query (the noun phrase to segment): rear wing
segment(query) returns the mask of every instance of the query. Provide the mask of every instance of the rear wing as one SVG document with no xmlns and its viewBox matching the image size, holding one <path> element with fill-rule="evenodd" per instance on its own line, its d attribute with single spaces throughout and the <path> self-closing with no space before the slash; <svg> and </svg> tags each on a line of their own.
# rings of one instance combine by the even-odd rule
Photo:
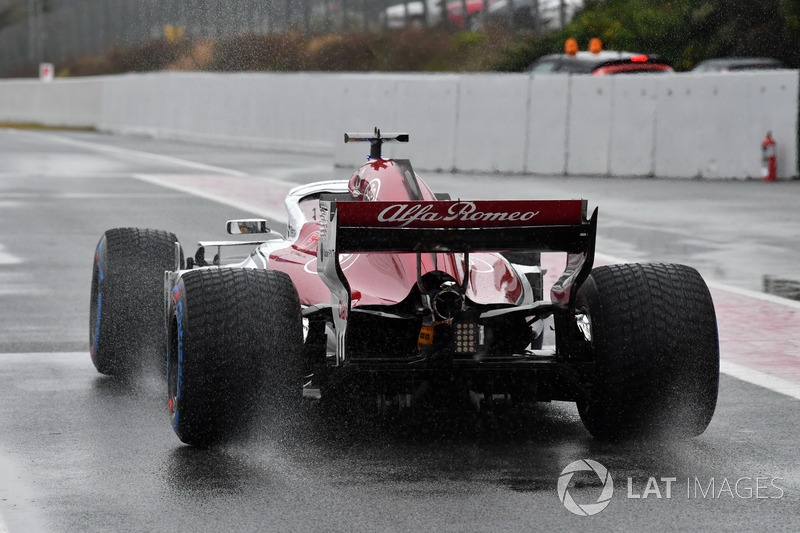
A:
<svg viewBox="0 0 800 533">
<path fill-rule="evenodd" d="M 586 248 L 589 240 L 591 222 L 586 219 L 586 200 L 504 201 L 460 201 L 355 202 L 329 202 L 327 208 L 328 216 L 320 243 L 330 250 L 336 249 L 340 253 L 373 252 L 423 252 L 520 251 L 547 251 L 580 252 Z M 327 207 L 321 207 L 324 214 Z"/>
<path fill-rule="evenodd" d="M 464 253 L 479 251 L 521 251 L 564 252 L 568 254 L 567 269 L 553 288 L 553 303 L 565 305 L 571 300 L 571 288 L 578 285 L 588 273 L 577 278 L 578 272 L 592 267 L 596 233 L 596 209 L 591 218 L 586 217 L 587 200 L 547 200 L 459 201 L 360 202 L 320 201 L 321 231 L 318 248 L 318 270 L 329 287 L 343 277 L 338 262 L 338 254 L 367 252 Z"/>
<path fill-rule="evenodd" d="M 551 290 L 551 298 L 554 304 L 565 308 L 571 304 L 577 289 L 591 270 L 594 257 L 597 210 L 587 219 L 587 202 L 583 200 L 428 201 L 380 202 L 320 200 L 321 230 L 318 245 L 317 270 L 332 293 L 332 302 L 338 342 L 337 353 L 344 355 L 344 333 L 350 310 L 350 286 L 339 265 L 339 253 L 396 252 L 431 253 L 465 253 L 465 272 L 469 271 L 469 252 L 535 251 L 568 253 L 566 269 Z"/>
</svg>

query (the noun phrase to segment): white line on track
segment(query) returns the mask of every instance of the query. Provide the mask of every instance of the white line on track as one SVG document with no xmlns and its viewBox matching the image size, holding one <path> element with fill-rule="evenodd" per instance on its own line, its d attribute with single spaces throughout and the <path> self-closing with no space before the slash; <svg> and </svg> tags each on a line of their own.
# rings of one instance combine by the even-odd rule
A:
<svg viewBox="0 0 800 533">
<path fill-rule="evenodd" d="M 719 362 L 721 372 L 738 379 L 770 390 L 796 399 L 800 400 L 800 384 L 791 382 L 747 367 L 723 360 Z"/>
<path fill-rule="evenodd" d="M 760 292 L 732 286 L 718 282 L 708 280 L 707 285 L 712 288 L 722 290 L 736 294 L 773 303 L 796 309 L 800 309 L 800 301 L 791 300 L 770 294 Z"/>
<path fill-rule="evenodd" d="M 706 281 L 707 285 L 711 288 L 722 290 L 736 294 L 769 302 L 800 310 L 800 302 L 765 293 L 737 287 L 714 281 Z M 596 253 L 595 256 L 605 262 L 612 263 L 629 263 L 632 262 L 626 259 L 601 253 Z"/>
<path fill-rule="evenodd" d="M 59 136 L 54 134 L 36 133 L 35 135 L 60 143 L 81 147 L 90 150 L 115 154 L 139 160 L 144 159 L 161 162 L 211 173 L 239 177 L 254 177 L 253 175 L 233 169 L 197 162 L 176 157 L 109 145 Z M 257 176 L 263 180 L 267 180 L 271 183 L 293 187 L 299 184 L 269 177 Z"/>
<path fill-rule="evenodd" d="M 279 222 L 285 222 L 287 217 L 285 212 L 276 210 L 263 205 L 253 204 L 219 196 L 215 193 L 206 191 L 200 188 L 189 185 L 174 183 L 159 177 L 142 174 L 131 174 L 134 178 L 163 187 L 179 191 L 188 194 L 220 203 L 231 207 L 263 216 Z"/>
<path fill-rule="evenodd" d="M 210 173 L 242 178 L 255 176 L 236 170 L 164 155 L 69 138 L 51 134 L 36 133 L 36 135 L 47 138 L 53 141 L 80 147 L 90 150 L 120 155 L 133 159 L 147 159 Z M 134 178 L 168 188 L 221 203 L 239 209 L 259 214 L 278 221 L 285 221 L 286 215 L 282 210 L 277 210 L 261 205 L 248 203 L 221 197 L 215 194 L 198 188 L 171 182 L 162 178 L 145 174 L 136 173 L 130 176 Z M 257 176 L 260 181 L 287 188 L 291 188 L 299 184 L 279 179 Z"/>
<path fill-rule="evenodd" d="M 56 360 L 67 361 L 72 364 L 76 363 L 83 364 L 91 361 L 89 350 L 85 351 L 61 352 L 6 352 L 0 353 L 0 358 L 16 363 L 21 362 L 28 362 L 32 358 L 42 358 Z"/>
<path fill-rule="evenodd" d="M 36 133 L 37 136 L 44 137 L 59 143 L 82 147 L 93 151 L 111 153 L 139 159 L 146 159 L 154 161 L 164 162 L 188 168 L 210 172 L 240 177 L 244 177 L 248 175 L 243 172 L 169 156 L 136 150 L 69 138 L 51 134 Z"/>
</svg>

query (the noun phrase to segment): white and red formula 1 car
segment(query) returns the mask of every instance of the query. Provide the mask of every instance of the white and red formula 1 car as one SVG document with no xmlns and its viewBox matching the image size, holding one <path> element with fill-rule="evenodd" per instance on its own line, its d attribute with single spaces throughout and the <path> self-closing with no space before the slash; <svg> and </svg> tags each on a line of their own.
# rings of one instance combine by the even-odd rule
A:
<svg viewBox="0 0 800 533">
<path fill-rule="evenodd" d="M 598 438 L 625 438 L 643 435 L 694 436 L 704 432 L 715 410 L 719 375 L 718 337 L 713 303 L 703 278 L 691 267 L 672 264 L 621 264 L 592 269 L 598 211 L 588 217 L 586 200 L 455 200 L 433 193 L 407 161 L 382 158 L 382 143 L 409 140 L 406 134 L 382 134 L 345 134 L 345 142 L 371 142 L 371 157 L 349 180 L 321 182 L 297 187 L 287 196 L 288 228 L 286 238 L 269 230 L 265 220 L 234 220 L 227 223 L 229 234 L 255 233 L 261 237 L 245 260 L 227 265 L 220 251 L 244 245 L 241 241 L 201 243 L 194 257 L 186 259 L 176 236 L 164 231 L 122 227 L 106 231 L 96 249 L 91 298 L 90 331 L 92 360 L 101 373 L 126 376 L 142 365 L 148 342 L 166 362 L 170 417 L 174 430 L 184 443 L 206 446 L 227 441 L 265 410 L 280 414 L 302 397 L 324 399 L 354 386 L 386 405 L 402 404 L 426 391 L 444 390 L 489 402 L 501 397 L 513 401 L 575 401 L 587 429 Z M 567 265 L 545 299 L 539 262 L 540 252 L 565 252 Z M 544 323 L 552 317 L 555 345 L 542 346 Z M 206 259 L 208 249 L 217 249 L 213 260 Z"/>
</svg>

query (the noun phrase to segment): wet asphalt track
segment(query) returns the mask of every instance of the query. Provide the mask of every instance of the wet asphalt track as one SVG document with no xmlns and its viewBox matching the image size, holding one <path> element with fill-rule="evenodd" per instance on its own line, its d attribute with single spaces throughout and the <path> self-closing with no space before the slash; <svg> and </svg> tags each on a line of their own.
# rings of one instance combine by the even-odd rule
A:
<svg viewBox="0 0 800 533">
<path fill-rule="evenodd" d="M 95 373 L 88 356 L 88 303 L 92 253 L 103 229 L 125 225 L 157 227 L 174 231 L 190 249 L 197 240 L 224 238 L 224 220 L 251 215 L 250 207 L 270 215 L 278 204 L 240 197 L 227 206 L 174 188 L 225 180 L 276 192 L 289 184 L 348 175 L 347 169 L 332 169 L 324 159 L 85 134 L 0 132 L 0 434 L 0 531 L 157 531 L 374 530 L 515 531 L 631 530 L 796 531 L 800 510 L 799 400 L 723 375 L 718 409 L 710 428 L 699 438 L 681 442 L 596 443 L 584 430 L 573 406 L 559 403 L 539 405 L 519 412 L 482 417 L 469 414 L 450 416 L 325 417 L 311 404 L 304 420 L 259 427 L 253 440 L 225 449 L 207 452 L 182 446 L 168 426 L 164 387 L 156 376 L 143 376 L 133 383 L 120 383 Z M 796 278 L 800 249 L 800 183 L 723 183 L 575 178 L 487 177 L 443 174 L 428 177 L 436 188 L 466 198 L 503 197 L 502 184 L 512 196 L 585 197 L 601 208 L 599 250 L 626 258 L 685 262 L 697 266 L 706 278 L 756 290 L 764 274 Z M 614 496 L 606 509 L 591 518 L 572 515 L 559 501 L 556 486 L 563 467 L 583 457 L 601 462 L 613 476 Z M 569 492 L 578 503 L 594 503 L 600 492 L 598 477 L 580 474 Z M 94 147 L 99 144 L 164 155 L 192 163 Z M 754 319 L 742 308 L 742 328 L 753 327 Z"/>
</svg>

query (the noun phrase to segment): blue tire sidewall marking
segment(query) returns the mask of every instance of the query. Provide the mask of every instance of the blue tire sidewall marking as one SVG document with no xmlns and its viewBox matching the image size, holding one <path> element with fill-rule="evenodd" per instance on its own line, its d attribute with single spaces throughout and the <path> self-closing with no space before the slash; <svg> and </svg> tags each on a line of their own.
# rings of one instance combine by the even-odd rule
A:
<svg viewBox="0 0 800 533">
<path fill-rule="evenodd" d="M 97 314 L 96 321 L 95 334 L 94 341 L 91 353 L 93 360 L 96 356 L 99 343 L 100 326 L 102 303 L 102 292 L 98 291 L 97 308 Z"/>
<path fill-rule="evenodd" d="M 183 375 L 183 302 L 179 299 L 176 303 L 176 312 L 177 328 L 178 344 L 177 342 L 178 352 L 177 385 L 175 406 L 173 408 L 174 415 L 173 418 L 173 429 L 177 429 L 179 424 L 180 416 L 180 401 L 182 393 Z"/>
<path fill-rule="evenodd" d="M 105 237 L 99 241 L 97 252 L 98 261 L 99 281 L 101 284 L 104 279 L 104 275 L 103 271 L 102 258 L 103 244 Z"/>
<path fill-rule="evenodd" d="M 94 340 L 91 352 L 92 359 L 95 361 L 99 344 L 99 340 L 101 321 L 102 299 L 102 291 L 100 285 L 104 280 L 103 265 L 103 244 L 105 240 L 105 236 L 99 241 L 96 253 L 97 255 L 98 281 L 97 310 L 94 336 Z"/>
</svg>

